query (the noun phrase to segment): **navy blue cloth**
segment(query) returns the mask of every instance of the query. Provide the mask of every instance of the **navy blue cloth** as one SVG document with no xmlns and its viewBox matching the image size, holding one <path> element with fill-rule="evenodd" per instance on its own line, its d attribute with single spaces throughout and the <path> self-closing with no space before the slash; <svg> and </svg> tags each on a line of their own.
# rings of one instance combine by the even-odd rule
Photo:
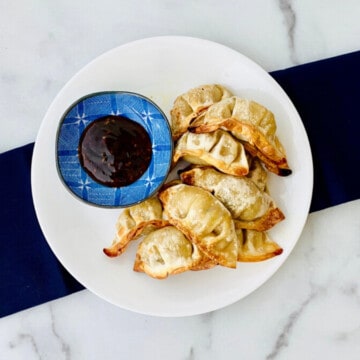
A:
<svg viewBox="0 0 360 360">
<path fill-rule="evenodd" d="M 315 211 L 342 203 L 360 198 L 360 189 L 355 174 L 360 163 L 360 152 L 358 148 L 358 140 L 360 132 L 360 121 L 357 107 L 360 102 L 360 51 L 271 73 L 288 94 L 301 116 L 309 137 L 314 163 L 314 191 L 310 210 Z M 54 256 L 42 233 L 37 220 L 32 201 L 30 178 L 31 161 L 33 144 L 28 145 L 0 154 L 0 317 L 70 294 L 83 288 L 62 266 Z"/>
<path fill-rule="evenodd" d="M 271 73 L 275 80 L 281 85 L 292 101 L 300 114 L 309 138 L 314 164 L 314 183 L 313 196 L 310 211 L 315 211 L 360 198 L 360 188 L 357 174 L 360 163 L 360 152 L 359 148 L 360 132 L 360 120 L 358 107 L 360 103 L 360 51 L 298 66 L 292 68 Z"/>
<path fill-rule="evenodd" d="M 33 144 L 29 144 L 7 152 L 0 155 L 0 317 L 61 297 L 83 288 L 60 264 L 49 247 L 43 235 L 37 220 L 32 200 L 30 177 L 31 163 Z"/>
</svg>

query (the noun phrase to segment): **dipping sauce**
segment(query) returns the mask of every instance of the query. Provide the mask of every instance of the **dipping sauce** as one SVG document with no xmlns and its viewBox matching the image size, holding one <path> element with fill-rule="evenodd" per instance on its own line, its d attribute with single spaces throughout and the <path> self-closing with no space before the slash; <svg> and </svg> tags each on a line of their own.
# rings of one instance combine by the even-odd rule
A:
<svg viewBox="0 0 360 360">
<path fill-rule="evenodd" d="M 152 155 L 152 146 L 150 138 L 145 129 L 137 123 L 125 117 L 121 116 L 110 115 L 93 121 L 84 131 L 80 139 L 78 151 L 80 163 L 84 169 L 94 181 L 109 187 L 121 187 L 131 184 L 143 175 L 147 169 L 150 163 Z"/>
</svg>

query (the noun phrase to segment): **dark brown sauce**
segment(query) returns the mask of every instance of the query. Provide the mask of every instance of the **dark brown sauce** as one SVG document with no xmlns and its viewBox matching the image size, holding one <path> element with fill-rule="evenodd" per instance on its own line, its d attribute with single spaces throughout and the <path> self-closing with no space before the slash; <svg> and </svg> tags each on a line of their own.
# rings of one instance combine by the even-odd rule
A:
<svg viewBox="0 0 360 360">
<path fill-rule="evenodd" d="M 93 121 L 84 131 L 80 139 L 79 146 L 79 157 L 80 163 L 92 179 L 99 183 L 109 187 L 119 187 L 128 185 L 132 183 L 142 176 L 147 169 L 150 163 L 152 155 L 152 149 L 150 137 L 144 128 L 136 122 L 122 116 L 114 116 L 110 115 Z"/>
</svg>

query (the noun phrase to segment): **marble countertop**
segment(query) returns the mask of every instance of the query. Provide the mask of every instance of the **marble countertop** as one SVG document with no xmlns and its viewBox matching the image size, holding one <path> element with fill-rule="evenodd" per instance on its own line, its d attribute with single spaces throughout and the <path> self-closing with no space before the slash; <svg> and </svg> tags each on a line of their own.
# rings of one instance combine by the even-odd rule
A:
<svg viewBox="0 0 360 360">
<path fill-rule="evenodd" d="M 0 359 L 209 359 L 240 358 L 251 359 L 360 359 L 360 200 L 310 214 L 303 232 L 295 248 L 285 263 L 270 280 L 249 296 L 228 307 L 207 314 L 181 318 L 160 318 L 142 315 L 115 307 L 86 290 L 0 319 Z M 201 0 L 186 2 L 171 0 L 140 1 L 106 0 L 99 2 L 76 1 L 48 2 L 15 0 L 0 4 L 0 152 L 34 141 L 44 114 L 57 93 L 74 74 L 95 57 L 112 48 L 136 39 L 161 35 L 185 35 L 212 40 L 231 47 L 249 57 L 270 71 L 350 52 L 360 49 L 360 2 L 356 0 L 341 1 L 281 0 L 229 0 L 225 1 Z"/>
</svg>

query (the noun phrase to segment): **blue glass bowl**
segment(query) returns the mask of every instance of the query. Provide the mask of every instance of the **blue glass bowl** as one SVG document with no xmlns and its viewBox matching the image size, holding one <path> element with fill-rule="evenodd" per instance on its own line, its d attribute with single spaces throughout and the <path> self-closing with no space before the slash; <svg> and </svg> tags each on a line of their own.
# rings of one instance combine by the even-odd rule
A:
<svg viewBox="0 0 360 360">
<path fill-rule="evenodd" d="M 173 150 L 173 145 L 170 126 L 166 117 L 159 107 L 146 97 L 135 93 L 118 91 L 114 92 L 101 92 L 89 95 L 80 99 L 67 110 L 60 122 L 57 136 L 56 149 L 56 158 L 59 175 L 66 187 L 78 198 L 92 205 L 103 207 L 127 207 L 141 202 L 155 194 L 164 182 L 170 170 Z M 82 167 L 79 160 L 78 149 L 80 138 L 85 128 L 95 120 L 110 115 L 120 115 L 138 123 L 146 130 L 150 138 L 152 146 L 152 156 L 149 166 L 143 175 L 130 185 L 119 187 L 108 187 L 93 180 Z"/>
</svg>

